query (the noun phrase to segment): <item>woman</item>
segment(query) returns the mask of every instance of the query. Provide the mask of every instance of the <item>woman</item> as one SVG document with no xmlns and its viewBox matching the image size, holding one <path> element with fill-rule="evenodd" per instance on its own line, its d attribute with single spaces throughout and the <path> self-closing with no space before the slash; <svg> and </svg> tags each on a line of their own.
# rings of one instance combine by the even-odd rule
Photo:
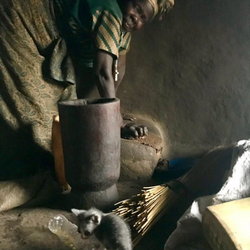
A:
<svg viewBox="0 0 250 250">
<path fill-rule="evenodd" d="M 129 49 L 130 33 L 141 28 L 145 23 L 153 19 L 157 14 L 161 14 L 173 5 L 167 0 L 163 0 L 159 3 L 155 0 L 28 0 L 24 1 L 14 0 L 0 0 L 1 21 L 0 32 L 0 163 L 1 169 L 0 180 L 6 180 L 24 177 L 35 174 L 37 170 L 46 166 L 53 168 L 53 158 L 51 152 L 51 135 L 52 117 L 57 114 L 57 102 L 76 97 L 76 88 L 78 97 L 83 98 L 95 82 L 101 97 L 115 97 L 117 89 L 125 73 L 126 54 Z M 147 132 L 144 127 L 122 126 L 124 131 L 128 130 L 136 136 L 144 136 Z"/>
</svg>

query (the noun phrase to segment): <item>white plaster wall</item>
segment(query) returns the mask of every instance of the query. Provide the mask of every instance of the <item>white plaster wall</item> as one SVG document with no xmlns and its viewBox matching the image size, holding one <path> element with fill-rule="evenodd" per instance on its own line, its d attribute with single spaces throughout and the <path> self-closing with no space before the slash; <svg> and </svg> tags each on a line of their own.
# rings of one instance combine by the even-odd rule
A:
<svg viewBox="0 0 250 250">
<path fill-rule="evenodd" d="M 165 143 L 164 155 L 168 158 L 191 156 L 202 153 L 215 146 L 232 142 L 249 137 L 250 131 L 250 0 L 244 0 L 237 1 L 229 0 L 176 0 L 175 8 L 160 22 L 155 21 L 140 31 L 134 33 L 130 51 L 128 55 L 127 74 L 119 90 L 118 95 L 122 102 L 122 109 L 127 112 L 138 114 L 148 118 L 160 126 Z"/>
</svg>

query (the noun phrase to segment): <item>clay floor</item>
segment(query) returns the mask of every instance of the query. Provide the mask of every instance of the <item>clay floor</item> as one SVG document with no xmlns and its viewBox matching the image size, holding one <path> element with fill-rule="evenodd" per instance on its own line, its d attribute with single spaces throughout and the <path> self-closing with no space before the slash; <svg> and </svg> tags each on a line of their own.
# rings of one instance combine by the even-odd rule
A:
<svg viewBox="0 0 250 250">
<path fill-rule="evenodd" d="M 54 234 L 48 229 L 48 223 L 56 215 L 61 214 L 72 221 L 71 213 L 68 212 L 60 208 L 60 202 L 64 199 L 56 199 L 49 204 L 45 206 L 33 208 L 20 208 L 0 213 L 0 249 L 3 250 L 60 250 L 74 249 L 66 245 Z M 146 235 L 134 248 L 136 250 L 157 250 L 164 249 L 164 244 L 169 234 L 174 230 L 178 216 L 180 211 L 175 209 L 175 211 L 163 217 Z M 132 195 L 138 193 L 143 186 L 149 186 L 157 183 L 153 182 L 141 183 L 140 181 L 134 182 L 122 182 L 118 183 L 118 191 L 119 189 L 121 199 L 129 198 Z M 79 234 L 76 234 L 74 240 L 75 249 L 80 249 L 91 250 L 86 246 L 89 242 L 81 239 Z"/>
</svg>

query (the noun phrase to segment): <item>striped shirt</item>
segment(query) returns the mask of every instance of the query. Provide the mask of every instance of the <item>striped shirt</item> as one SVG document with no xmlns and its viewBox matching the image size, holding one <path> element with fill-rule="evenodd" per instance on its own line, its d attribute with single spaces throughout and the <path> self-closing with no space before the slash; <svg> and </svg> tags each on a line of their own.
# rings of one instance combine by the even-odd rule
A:
<svg viewBox="0 0 250 250">
<path fill-rule="evenodd" d="M 68 43 L 70 49 L 82 64 L 87 67 L 92 67 L 94 54 L 96 50 L 102 50 L 111 54 L 115 60 L 118 58 L 120 54 L 125 54 L 129 51 L 131 36 L 130 32 L 124 33 L 122 31 L 122 13 L 116 0 L 56 0 L 56 3 L 62 8 L 62 14 L 59 18 L 59 23 L 61 27 L 62 35 Z"/>
</svg>

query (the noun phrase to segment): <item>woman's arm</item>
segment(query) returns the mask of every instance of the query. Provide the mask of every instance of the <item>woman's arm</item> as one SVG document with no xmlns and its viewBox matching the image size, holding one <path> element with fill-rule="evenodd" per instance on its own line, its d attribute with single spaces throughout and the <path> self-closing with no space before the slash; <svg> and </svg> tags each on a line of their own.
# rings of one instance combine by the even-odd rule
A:
<svg viewBox="0 0 250 250">
<path fill-rule="evenodd" d="M 119 80 L 115 81 L 115 87 L 116 91 L 117 91 L 120 85 L 120 84 L 124 77 L 126 68 L 126 54 L 122 55 L 119 55 L 118 64 L 118 73 L 119 71 L 118 79 Z"/>
<path fill-rule="evenodd" d="M 112 55 L 104 51 L 100 50 L 98 50 L 95 57 L 94 61 L 93 70 L 94 77 L 93 78 L 98 89 L 99 93 L 101 97 L 114 98 L 116 97 L 116 87 L 113 75 L 113 59 Z M 120 125 L 122 128 L 123 124 L 123 120 L 121 115 L 120 117 Z"/>
<path fill-rule="evenodd" d="M 114 82 L 113 67 L 113 57 L 108 53 L 104 51 L 100 50 L 98 51 L 97 51 L 94 63 L 94 73 L 96 85 L 98 89 L 99 93 L 101 97 L 115 97 L 115 93 L 117 92 L 119 86 L 123 79 L 125 74 L 126 64 L 126 55 L 121 55 L 119 56 L 118 65 L 118 73 L 119 71 L 118 80 Z"/>
<path fill-rule="evenodd" d="M 121 56 L 118 65 L 119 75 L 117 83 L 114 81 L 113 72 L 113 56 L 105 51 L 98 50 L 95 56 L 93 68 L 93 79 L 98 89 L 99 93 L 101 97 L 114 98 L 116 97 L 116 92 L 122 80 L 125 73 L 126 61 L 126 56 L 124 55 Z M 120 123 L 122 131 L 121 130 L 122 137 L 131 137 L 135 138 L 144 136 L 148 134 L 147 128 L 144 126 L 138 126 L 134 124 L 124 124 L 121 115 Z"/>
<path fill-rule="evenodd" d="M 116 97 L 116 89 L 114 80 L 113 75 L 113 69 L 112 71 L 113 65 L 113 59 L 112 55 L 104 51 L 100 50 L 98 50 L 95 55 L 93 68 L 94 78 L 95 83 L 98 89 L 99 93 L 101 97 L 114 98 Z"/>
</svg>

